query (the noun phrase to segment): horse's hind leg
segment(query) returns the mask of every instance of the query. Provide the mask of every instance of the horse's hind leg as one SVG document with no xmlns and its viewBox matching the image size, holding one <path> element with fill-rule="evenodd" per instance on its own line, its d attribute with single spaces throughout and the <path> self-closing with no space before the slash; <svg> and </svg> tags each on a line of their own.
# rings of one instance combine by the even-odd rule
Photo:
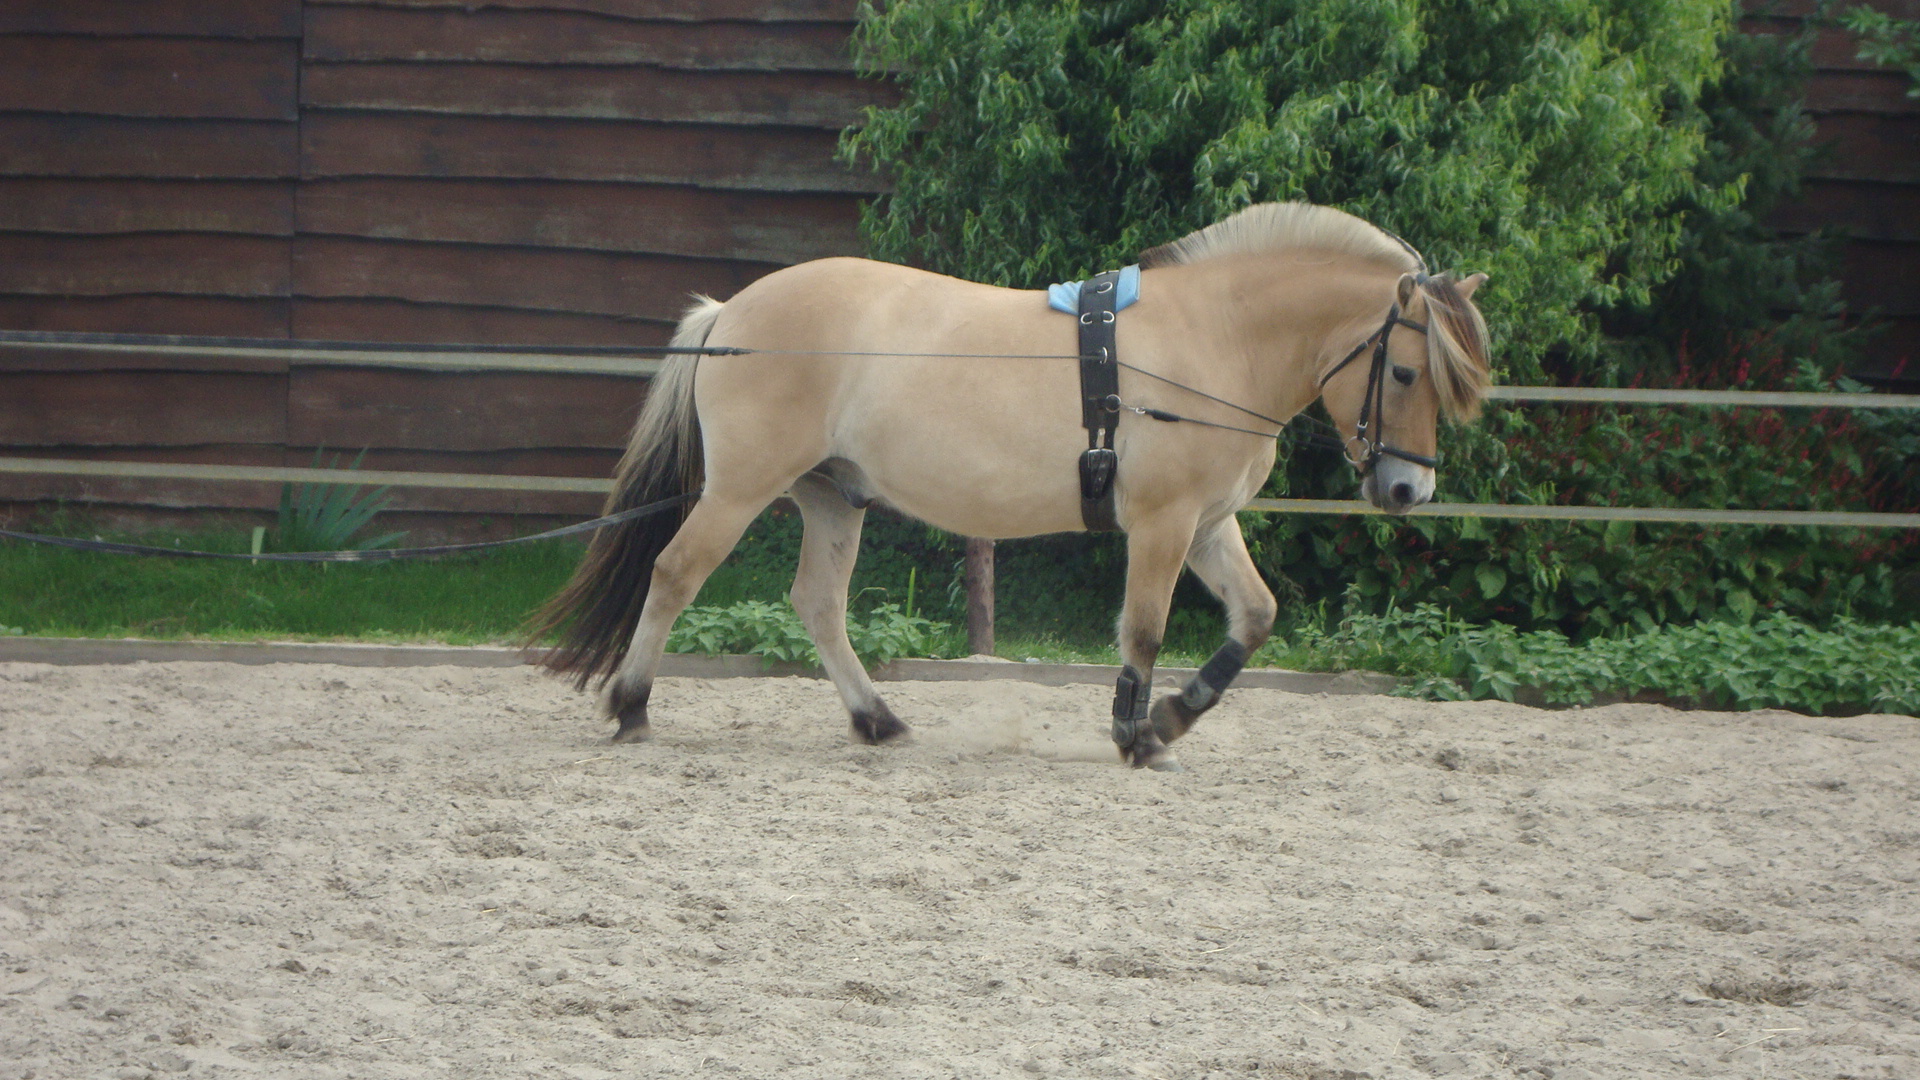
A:
<svg viewBox="0 0 1920 1080">
<path fill-rule="evenodd" d="M 639 742 L 650 736 L 647 703 L 669 632 L 675 620 L 696 595 L 706 579 L 738 542 L 741 536 L 775 493 L 741 499 L 713 493 L 710 485 L 657 558 L 652 569 L 648 594 L 629 646 L 603 697 L 604 711 L 619 722 L 614 742 Z"/>
<path fill-rule="evenodd" d="M 848 589 L 859 546 L 865 510 L 852 506 L 831 483 L 815 475 L 805 475 L 795 482 L 790 491 L 801 511 L 804 525 L 799 565 L 790 597 L 850 715 L 853 736 L 864 743 L 878 744 L 904 736 L 909 730 L 883 702 L 848 639 L 846 619 Z"/>
<path fill-rule="evenodd" d="M 1148 718 L 1153 666 L 1160 650 L 1174 586 L 1193 536 L 1193 520 L 1164 514 L 1129 528 L 1126 597 L 1119 628 L 1119 648 L 1124 666 L 1117 682 L 1113 716 L 1113 738 L 1125 758 L 1135 766 L 1164 771 L 1179 771 L 1181 767 Z"/>
<path fill-rule="evenodd" d="M 1243 667 L 1248 657 L 1268 639 L 1277 612 L 1275 600 L 1251 561 L 1237 519 L 1229 516 L 1213 529 L 1198 535 L 1187 557 L 1188 564 L 1226 606 L 1228 618 L 1228 638 L 1178 695 L 1167 695 L 1154 702 L 1150 713 L 1153 729 L 1162 741 L 1169 744 L 1184 735 L 1216 702 Z"/>
</svg>

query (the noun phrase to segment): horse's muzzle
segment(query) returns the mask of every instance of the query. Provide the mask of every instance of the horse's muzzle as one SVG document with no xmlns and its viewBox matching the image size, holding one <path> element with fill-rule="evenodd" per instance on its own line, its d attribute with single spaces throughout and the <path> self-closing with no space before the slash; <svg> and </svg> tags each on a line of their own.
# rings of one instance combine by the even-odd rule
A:
<svg viewBox="0 0 1920 1080">
<path fill-rule="evenodd" d="M 1435 475 L 1432 469 L 1392 458 L 1382 458 L 1363 479 L 1361 491 L 1363 497 L 1375 507 L 1389 514 L 1404 515 L 1415 507 L 1430 500 L 1434 491 Z"/>
</svg>

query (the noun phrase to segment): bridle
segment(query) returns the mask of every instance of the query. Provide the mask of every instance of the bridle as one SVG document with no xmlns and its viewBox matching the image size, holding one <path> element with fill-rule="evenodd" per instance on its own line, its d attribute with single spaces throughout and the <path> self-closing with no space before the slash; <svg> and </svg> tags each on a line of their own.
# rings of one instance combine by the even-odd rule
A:
<svg viewBox="0 0 1920 1080">
<path fill-rule="evenodd" d="M 1380 327 L 1352 349 L 1320 378 L 1317 389 L 1323 392 L 1328 382 L 1371 346 L 1373 350 L 1368 381 L 1354 435 L 1342 440 L 1336 426 L 1303 414 L 1293 419 L 1324 430 L 1298 430 L 1288 421 L 1275 418 L 1124 361 L 1113 360 L 1110 353 L 1084 354 L 1079 359 L 1107 362 L 1275 426 L 1279 430 L 1269 432 L 1196 418 L 1157 408 L 1127 403 L 1115 392 L 1099 398 L 1088 395 L 1088 406 L 1104 413 L 1130 412 L 1160 421 L 1186 423 L 1268 439 L 1282 437 L 1290 432 L 1299 443 L 1341 453 L 1364 477 L 1372 472 L 1381 457 L 1391 456 L 1428 468 L 1437 468 L 1441 460 L 1391 446 L 1375 436 L 1384 432 L 1384 381 L 1386 374 L 1388 341 L 1394 327 L 1403 326 L 1426 335 L 1430 326 L 1403 318 L 1399 304 L 1394 301 Z M 1357 458 L 1350 452 L 1354 442 L 1359 442 L 1364 455 Z"/>
<path fill-rule="evenodd" d="M 1357 345 L 1319 379 L 1319 388 L 1323 393 L 1328 382 L 1371 346 L 1372 352 L 1367 385 L 1362 399 L 1354 434 L 1341 443 L 1341 451 L 1363 476 L 1371 474 L 1382 456 L 1390 456 L 1429 468 L 1436 468 L 1440 459 L 1389 446 L 1384 440 L 1384 388 L 1389 337 L 1396 326 L 1403 326 L 1424 335 L 1429 333 L 1429 326 L 1404 318 L 1397 300 L 1392 305 L 1380 328 Z M 1360 443 L 1364 456 L 1357 459 L 1350 449 L 1355 442 Z"/>
</svg>

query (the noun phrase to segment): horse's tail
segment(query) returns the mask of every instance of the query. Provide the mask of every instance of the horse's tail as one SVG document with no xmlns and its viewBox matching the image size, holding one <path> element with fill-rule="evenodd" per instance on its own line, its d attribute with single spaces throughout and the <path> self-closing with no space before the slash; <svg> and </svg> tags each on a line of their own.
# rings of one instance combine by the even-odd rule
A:
<svg viewBox="0 0 1920 1080">
<path fill-rule="evenodd" d="M 582 561 L 566 586 L 531 617 L 526 631 L 530 643 L 557 631 L 557 642 L 543 654 L 540 663 L 554 673 L 574 676 L 575 685 L 584 690 L 597 675 L 604 685 L 625 654 L 644 608 L 655 560 L 684 522 L 690 502 L 667 510 L 597 530 Z M 667 358 L 653 381 L 602 513 L 608 515 L 699 490 L 703 483 L 703 447 L 693 396 L 698 356 L 681 354 Z M 722 309 L 723 303 L 697 295 L 672 336 L 673 347 L 703 346 Z"/>
</svg>

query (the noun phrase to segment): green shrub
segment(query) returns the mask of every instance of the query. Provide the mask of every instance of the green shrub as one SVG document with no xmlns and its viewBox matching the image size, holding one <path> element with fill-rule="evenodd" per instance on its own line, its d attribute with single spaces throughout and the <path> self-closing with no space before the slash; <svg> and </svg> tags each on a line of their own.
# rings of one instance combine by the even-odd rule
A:
<svg viewBox="0 0 1920 1080">
<path fill-rule="evenodd" d="M 1244 515 L 1250 548 L 1266 577 L 1301 598 L 1347 597 L 1363 611 L 1437 603 L 1474 622 L 1498 621 L 1586 638 L 1614 629 L 1705 619 L 1747 621 L 1764 612 L 1781 611 L 1822 622 L 1841 614 L 1907 620 L 1920 606 L 1900 576 L 1920 548 L 1913 530 L 1579 523 L 1424 517 L 1405 520 Z M 1913 506 L 1920 419 L 1894 411 L 1538 405 L 1491 409 L 1482 424 L 1487 441 L 1455 441 L 1442 480 L 1442 501 L 1580 505 L 1693 506 L 1798 510 L 1904 510 Z M 1738 358 L 1735 386 L 1756 389 L 1826 389 L 1833 384 L 1809 369 L 1793 370 L 1778 355 Z M 1294 462 L 1277 489 L 1308 497 L 1335 497 L 1339 463 L 1328 459 Z M 1726 383 L 1683 363 L 1671 385 L 1725 387 Z"/>
<path fill-rule="evenodd" d="M 1863 4 L 1851 7 L 1840 15 L 1839 21 L 1846 29 L 1859 36 L 1857 58 L 1881 65 L 1903 69 L 1913 84 L 1907 91 L 1908 97 L 1920 97 L 1920 20 L 1897 18 Z"/>
<path fill-rule="evenodd" d="M 1313 627 L 1295 635 L 1295 644 L 1313 650 L 1327 666 L 1367 668 L 1413 677 L 1401 692 L 1414 696 L 1458 700 L 1495 698 L 1512 701 L 1525 690 L 1547 704 L 1588 704 L 1603 696 L 1624 697 L 1650 693 L 1679 704 L 1724 709 L 1784 708 L 1811 713 L 1881 711 L 1920 715 L 1920 627 L 1877 625 L 1841 617 L 1825 630 L 1777 613 L 1747 624 L 1706 621 L 1683 627 L 1666 626 L 1577 644 L 1555 631 L 1522 632 L 1505 624 L 1473 625 L 1432 604 L 1376 615 L 1350 614 L 1331 631 Z"/>
<path fill-rule="evenodd" d="M 818 666 L 820 657 L 797 614 L 788 603 L 749 600 L 722 607 L 692 606 L 682 613 L 669 635 L 667 649 L 674 652 L 757 655 L 768 661 L 785 661 Z M 854 650 L 866 664 L 879 665 L 901 657 L 937 657 L 954 655 L 949 624 L 909 614 L 894 604 L 880 604 L 863 618 L 849 618 L 849 637 Z"/>
<path fill-rule="evenodd" d="M 1339 206 L 1409 237 L 1438 265 L 1492 273 L 1479 299 L 1493 327 L 1504 382 L 1826 388 L 1851 354 L 1824 238 L 1779 238 L 1763 218 L 1794 190 L 1813 151 L 1801 97 L 1812 37 L 1738 34 L 1729 5 L 1705 0 L 1532 0 L 1414 4 L 1398 0 L 1219 0 L 1062 6 L 1028 0 L 899 0 L 864 10 L 857 42 L 866 71 L 899 82 L 903 99 L 845 137 L 845 153 L 889 172 L 893 193 L 867 208 L 862 222 L 872 253 L 973 279 L 1029 287 L 1106 268 L 1254 201 L 1300 198 Z M 1747 528 L 1613 527 L 1422 518 L 1411 522 L 1271 515 L 1244 519 L 1260 568 L 1288 600 L 1352 602 L 1365 611 L 1432 600 L 1468 614 L 1582 635 L 1679 619 L 1746 619 L 1774 609 L 1814 618 L 1900 613 L 1894 581 L 1914 563 L 1915 543 L 1900 534 Z M 1896 510 L 1920 502 L 1912 464 L 1913 418 L 1718 409 L 1497 408 L 1481 426 L 1443 431 L 1440 501 Z M 1336 456 L 1287 446 L 1268 495 L 1351 497 L 1355 481 Z M 1105 561 L 1116 549 L 1089 538 L 1049 542 L 1063 558 Z M 1087 607 L 1075 569 L 1031 591 Z M 1175 628 L 1195 610 L 1185 589 Z"/>
<path fill-rule="evenodd" d="M 875 110 L 846 140 L 847 152 L 889 170 L 894 191 L 868 210 L 863 223 L 873 253 L 984 281 L 1029 287 L 1106 268 L 1256 201 L 1300 199 L 1339 206 L 1414 240 L 1437 266 L 1489 271 L 1497 289 L 1486 297 L 1506 370 L 1524 381 L 1539 375 L 1538 357 L 1555 348 L 1589 358 L 1600 355 L 1599 308 L 1647 299 L 1672 272 L 1686 222 L 1672 210 L 1680 199 L 1712 207 L 1738 203 L 1739 181 L 1708 185 L 1696 174 L 1708 126 L 1695 103 L 1718 71 L 1729 6 L 1714 0 L 1529 0 L 1500 4 L 1390 0 L 1196 0 L 1067 5 L 1024 0 L 903 0 L 865 11 L 856 42 L 867 71 L 896 78 L 905 93 L 900 106 Z"/>
</svg>

